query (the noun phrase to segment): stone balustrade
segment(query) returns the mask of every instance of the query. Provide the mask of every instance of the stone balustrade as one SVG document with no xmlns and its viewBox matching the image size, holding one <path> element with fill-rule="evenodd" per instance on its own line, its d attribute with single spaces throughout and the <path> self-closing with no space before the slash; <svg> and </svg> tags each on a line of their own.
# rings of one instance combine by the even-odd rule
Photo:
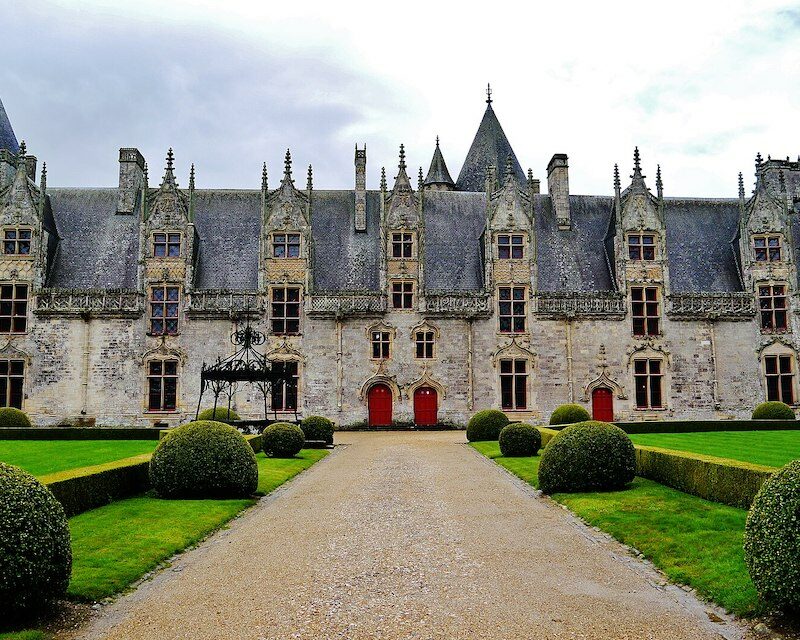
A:
<svg viewBox="0 0 800 640">
<path fill-rule="evenodd" d="M 493 308 L 491 295 L 459 292 L 430 292 L 425 295 L 426 313 L 430 315 L 442 315 L 458 317 L 483 317 L 491 315 Z"/>
<path fill-rule="evenodd" d="M 671 319 L 680 320 L 714 319 L 735 320 L 747 320 L 752 318 L 756 311 L 755 300 L 752 294 L 745 292 L 702 292 L 698 293 L 677 293 L 668 296 L 667 314 Z"/>
<path fill-rule="evenodd" d="M 196 317 L 221 318 L 232 317 L 247 313 L 260 314 L 264 311 L 262 298 L 257 291 L 251 291 L 215 289 L 197 290 L 187 296 L 186 312 L 190 315 Z"/>
<path fill-rule="evenodd" d="M 305 309 L 306 314 L 310 316 L 330 316 L 339 317 L 351 315 L 367 315 L 384 313 L 387 309 L 387 300 L 385 295 L 378 293 L 354 293 L 350 294 L 316 294 L 309 297 L 306 302 Z"/>
<path fill-rule="evenodd" d="M 138 317 L 143 311 L 143 296 L 134 289 L 42 289 L 36 294 L 34 312 L 38 315 L 81 315 L 115 317 Z"/>
<path fill-rule="evenodd" d="M 531 299 L 533 315 L 543 318 L 594 318 L 617 319 L 624 317 L 626 313 L 626 300 L 622 294 L 615 292 L 608 292 L 598 291 L 596 292 L 535 292 Z"/>
</svg>

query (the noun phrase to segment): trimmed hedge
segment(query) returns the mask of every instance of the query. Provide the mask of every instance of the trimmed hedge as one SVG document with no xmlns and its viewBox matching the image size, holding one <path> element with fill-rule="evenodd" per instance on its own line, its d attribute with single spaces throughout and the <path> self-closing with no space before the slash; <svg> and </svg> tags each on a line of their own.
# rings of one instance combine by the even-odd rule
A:
<svg viewBox="0 0 800 640">
<path fill-rule="evenodd" d="M 774 401 L 762 403 L 756 406 L 751 417 L 757 420 L 795 420 L 796 418 L 794 411 L 790 406 L 782 402 Z"/>
<path fill-rule="evenodd" d="M 334 429 L 334 423 L 326 417 L 313 415 L 305 418 L 301 421 L 300 426 L 304 434 L 306 440 L 320 440 L 325 442 L 329 445 L 333 445 Z"/>
<path fill-rule="evenodd" d="M 499 435 L 499 446 L 503 456 L 512 457 L 535 456 L 541 446 L 542 437 L 539 431 L 533 426 L 529 424 L 519 422 L 517 423 L 511 423 L 502 429 Z"/>
<path fill-rule="evenodd" d="M 231 426 L 215 421 L 194 421 L 176 428 L 160 441 L 150 459 L 149 474 L 151 485 L 164 498 L 242 497 L 251 495 L 256 491 L 258 482 L 258 467 L 254 451 L 243 435 Z"/>
<path fill-rule="evenodd" d="M 566 427 L 550 439 L 542 454 L 538 471 L 540 489 L 545 493 L 590 491 L 620 489 L 633 481 L 635 468 L 635 453 L 634 446 L 627 434 L 612 424 L 596 421 L 585 421 Z"/>
<path fill-rule="evenodd" d="M 558 407 L 552 413 L 549 423 L 551 425 L 560 425 L 571 424 L 588 421 L 592 418 L 589 413 L 582 405 L 574 404 L 565 404 Z"/>
<path fill-rule="evenodd" d="M 116 500 L 146 492 L 149 487 L 148 468 L 151 454 L 144 454 L 128 458 L 98 465 L 63 471 L 44 476 L 40 479 L 50 490 L 63 507 L 68 518 L 82 512 L 102 506 Z"/>
<path fill-rule="evenodd" d="M 48 601 L 65 595 L 71 574 L 72 556 L 69 528 L 64 510 L 48 489 L 33 476 L 14 466 L 0 463 L 0 618 L 7 621 L 21 614 L 33 613 L 35 609 Z"/>
<path fill-rule="evenodd" d="M 665 433 L 682 433 L 730 431 L 762 431 L 785 430 L 800 430 L 800 421 L 794 420 L 713 420 L 704 421 L 682 420 L 674 421 L 653 421 L 619 422 L 612 423 L 630 434 Z M 561 429 L 556 425 L 551 425 L 551 429 Z"/>
<path fill-rule="evenodd" d="M 466 437 L 469 442 L 480 441 L 498 440 L 500 432 L 510 422 L 507 416 L 501 411 L 494 409 L 488 409 L 479 411 L 470 418 L 466 430 Z"/>
<path fill-rule="evenodd" d="M 6 427 L 29 428 L 33 426 L 28 416 L 21 410 L 11 407 L 0 407 L 0 427 Z"/>
<path fill-rule="evenodd" d="M 748 508 L 764 482 L 775 472 L 775 468 L 711 456 L 660 448 L 636 445 L 636 474 L 687 493 L 693 494 L 705 499 L 742 508 Z"/>
<path fill-rule="evenodd" d="M 262 444 L 264 452 L 275 457 L 293 457 L 302 449 L 305 442 L 305 437 L 300 427 L 291 423 L 281 422 L 277 422 L 266 427 L 262 433 Z"/>
<path fill-rule="evenodd" d="M 0 440 L 158 440 L 160 428 L 152 427 L 0 427 Z"/>
<path fill-rule="evenodd" d="M 254 453 L 262 452 L 263 446 L 263 438 L 261 434 L 256 434 L 254 435 L 246 435 L 245 438 L 252 448 Z"/>
<path fill-rule="evenodd" d="M 227 424 L 231 424 L 231 422 L 241 420 L 241 418 L 238 413 L 225 407 L 217 407 L 216 409 L 212 408 L 205 409 L 198 414 L 197 421 L 215 421 Z"/>
</svg>

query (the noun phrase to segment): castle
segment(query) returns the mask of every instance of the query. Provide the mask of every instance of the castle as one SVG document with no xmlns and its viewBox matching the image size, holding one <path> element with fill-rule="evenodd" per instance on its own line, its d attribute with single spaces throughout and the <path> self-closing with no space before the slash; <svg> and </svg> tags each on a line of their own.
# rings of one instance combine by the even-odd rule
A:
<svg viewBox="0 0 800 640">
<path fill-rule="evenodd" d="M 150 186 L 146 162 L 136 148 L 120 148 L 117 188 L 48 188 L 46 170 L 16 137 L 1 103 L 0 120 L 0 404 L 22 407 L 37 424 L 177 424 L 195 415 L 202 364 L 233 353 L 231 334 L 249 320 L 268 335 L 260 349 L 288 379 L 270 392 L 268 411 L 281 418 L 323 413 L 343 425 L 462 424 L 476 409 L 498 407 L 517 420 L 545 418 L 560 403 L 581 402 L 598 419 L 631 420 L 744 417 L 765 398 L 798 404 L 797 246 L 799 242 L 800 162 L 756 158 L 754 192 L 748 196 L 740 173 L 738 198 L 665 197 L 660 168 L 650 189 L 635 150 L 631 177 L 624 186 L 615 165 L 612 196 L 571 195 L 566 154 L 555 154 L 547 167 L 547 195 L 530 170 L 525 175 L 499 122 L 490 99 L 457 180 L 452 179 L 437 140 L 429 170 L 412 184 L 401 145 L 397 176 L 389 181 L 382 169 L 380 190 L 366 190 L 367 150 L 356 145 L 354 189 L 317 190 L 309 166 L 305 185 L 296 185 L 288 150 L 280 184 L 270 189 L 265 166 L 259 190 L 197 189 L 193 164 L 186 189 L 178 186 L 171 149 L 157 186 Z M 230 402 L 243 417 L 263 418 L 266 404 L 257 389 L 241 387 Z"/>
</svg>

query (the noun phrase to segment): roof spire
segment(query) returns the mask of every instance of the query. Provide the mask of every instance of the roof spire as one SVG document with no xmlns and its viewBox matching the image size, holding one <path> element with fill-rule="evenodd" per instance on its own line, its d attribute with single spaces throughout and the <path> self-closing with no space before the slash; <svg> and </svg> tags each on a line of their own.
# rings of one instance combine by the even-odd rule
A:
<svg viewBox="0 0 800 640">
<path fill-rule="evenodd" d="M 173 149 L 170 147 L 168 150 L 166 159 L 167 161 L 167 165 L 166 170 L 172 171 L 174 168 L 174 156 Z"/>
<path fill-rule="evenodd" d="M 755 163 L 756 169 L 759 169 L 763 161 L 763 159 L 760 153 L 761 152 L 758 152 L 755 159 Z"/>
<path fill-rule="evenodd" d="M 490 83 L 487 83 L 487 87 L 486 91 L 487 97 L 486 101 L 487 105 L 491 106 L 492 102 L 492 92 L 491 88 Z"/>
<path fill-rule="evenodd" d="M 313 172 L 312 165 L 310 164 L 308 165 L 307 178 L 307 189 L 309 192 L 312 191 L 313 185 Z"/>
<path fill-rule="evenodd" d="M 170 147 L 167 152 L 166 161 L 165 173 L 162 181 L 161 188 L 166 186 L 177 187 L 177 182 L 174 175 L 174 156 L 173 149 Z"/>
<path fill-rule="evenodd" d="M 452 190 L 455 186 L 448 170 L 440 148 L 439 136 L 436 136 L 436 144 L 432 160 L 426 177 L 423 184 L 426 185 L 443 185 L 444 190 Z"/>
<path fill-rule="evenodd" d="M 404 144 L 402 143 L 400 144 L 399 157 L 399 163 L 398 167 L 402 170 L 406 169 L 405 155 Z"/>
<path fill-rule="evenodd" d="M 189 189 L 193 191 L 195 188 L 195 167 L 194 163 L 191 163 L 190 169 L 189 182 Z"/>
<path fill-rule="evenodd" d="M 285 155 L 284 166 L 285 164 L 283 180 L 284 182 L 288 181 L 293 182 L 291 170 L 292 161 L 291 156 L 290 150 L 288 147 Z"/>
<path fill-rule="evenodd" d="M 744 201 L 745 197 L 745 190 L 742 171 L 738 173 L 738 193 L 740 201 Z"/>
<path fill-rule="evenodd" d="M 25 156 L 26 154 L 26 143 L 23 139 L 19 144 L 19 155 L 21 156 Z"/>
<path fill-rule="evenodd" d="M 656 184 L 657 192 L 659 199 L 663 198 L 663 184 L 661 175 L 660 164 L 657 165 Z"/>
<path fill-rule="evenodd" d="M 614 186 L 615 190 L 617 190 L 621 188 L 621 184 L 620 177 L 619 168 L 617 163 L 615 163 L 614 168 Z"/>
<path fill-rule="evenodd" d="M 43 162 L 40 177 L 40 192 L 43 194 L 46 190 L 47 167 L 46 162 Z"/>
<path fill-rule="evenodd" d="M 262 191 L 268 191 L 268 181 L 267 166 L 265 161 L 262 166 L 261 187 Z"/>
<path fill-rule="evenodd" d="M 382 167 L 381 169 L 380 190 L 384 192 L 387 190 L 387 186 L 386 173 L 385 167 Z"/>
<path fill-rule="evenodd" d="M 18 170 L 23 169 L 27 170 L 26 155 L 26 144 L 23 139 L 19 144 L 19 151 L 17 157 L 17 166 Z"/>
<path fill-rule="evenodd" d="M 423 170 L 421 166 L 420 165 L 418 172 L 418 190 L 421 191 L 423 187 Z"/>
</svg>

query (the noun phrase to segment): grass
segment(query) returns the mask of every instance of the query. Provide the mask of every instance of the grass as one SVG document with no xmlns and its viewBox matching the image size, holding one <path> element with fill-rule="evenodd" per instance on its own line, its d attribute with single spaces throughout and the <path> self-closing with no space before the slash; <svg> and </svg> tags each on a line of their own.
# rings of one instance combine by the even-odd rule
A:
<svg viewBox="0 0 800 640">
<path fill-rule="evenodd" d="M 223 525 L 255 501 L 251 499 L 227 500 L 164 500 L 151 495 L 145 495 L 115 502 L 108 505 L 70 518 L 73 552 L 73 572 L 68 594 L 70 598 L 83 601 L 97 600 L 118 593 L 176 553 L 198 542 Z M 264 495 L 327 455 L 325 450 L 310 449 L 301 451 L 296 458 L 288 459 L 267 458 L 263 453 L 258 454 L 259 472 L 258 494 Z"/>
<path fill-rule="evenodd" d="M 36 476 L 43 476 L 48 474 L 66 470 L 105 463 L 133 456 L 152 452 L 159 442 L 155 440 L 100 440 L 68 441 L 0 440 L 0 461 L 17 466 Z"/>
<path fill-rule="evenodd" d="M 694 587 L 698 593 L 738 615 L 751 616 L 760 612 L 757 594 L 745 566 L 742 545 L 746 510 L 710 502 L 642 478 L 637 477 L 628 489 L 620 491 L 566 494 L 561 493 L 550 496 L 556 501 L 563 504 L 591 525 L 599 527 L 620 541 L 637 549 L 663 571 L 671 580 Z M 508 458 L 501 456 L 497 442 L 476 442 L 473 447 L 533 486 L 538 486 L 537 472 L 540 457 Z"/>
<path fill-rule="evenodd" d="M 35 630 L 26 630 L 22 631 L 4 633 L 0 633 L 0 640 L 47 640 L 50 636 L 41 631 Z"/>
<path fill-rule="evenodd" d="M 740 431 L 696 433 L 635 434 L 630 436 L 635 444 L 678 450 L 726 458 L 767 466 L 780 467 L 795 459 L 800 458 L 800 431 L 789 430 L 785 431 Z"/>
</svg>

